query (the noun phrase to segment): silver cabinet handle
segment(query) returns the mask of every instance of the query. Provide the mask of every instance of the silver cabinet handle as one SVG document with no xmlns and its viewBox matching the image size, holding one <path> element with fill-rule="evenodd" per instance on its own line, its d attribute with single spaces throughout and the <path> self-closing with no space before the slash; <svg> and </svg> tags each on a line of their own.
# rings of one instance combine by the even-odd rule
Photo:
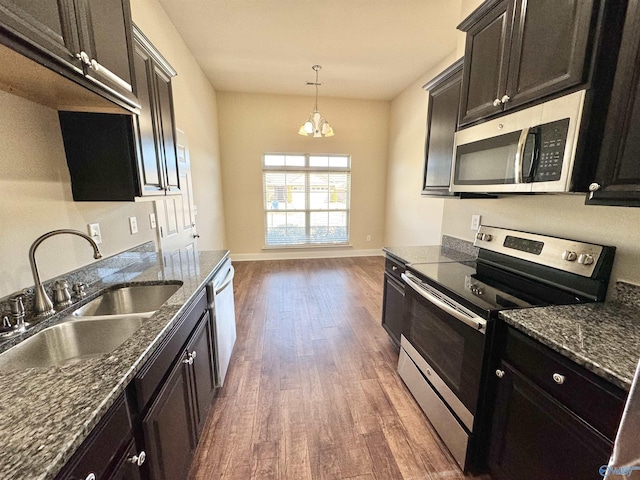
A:
<svg viewBox="0 0 640 480">
<path fill-rule="evenodd" d="M 392 265 L 392 270 L 395 271 L 399 270 L 398 269 L 398 267 L 394 265 L 393 267 Z"/>
<path fill-rule="evenodd" d="M 504 95 L 501 99 L 501 103 L 507 103 L 510 99 L 511 98 L 507 95 Z"/>
<path fill-rule="evenodd" d="M 108 69 L 102 65 L 95 59 L 91 59 L 89 64 L 90 68 L 96 72 L 100 73 L 121 88 L 127 91 L 132 92 L 132 87 L 126 82 L 119 77 Z"/>
<path fill-rule="evenodd" d="M 146 453 L 145 451 L 141 451 L 138 455 L 135 455 L 127 459 L 129 462 L 133 464 L 138 466 L 142 466 L 144 463 L 146 459 Z"/>
<path fill-rule="evenodd" d="M 504 370 L 498 369 L 495 372 L 496 376 L 499 378 L 503 378 L 505 374 Z"/>
<path fill-rule="evenodd" d="M 493 102 L 493 106 L 494 106 L 498 107 L 497 106 L 501 105 L 502 102 L 501 101 L 499 98 L 496 98 Z"/>
<path fill-rule="evenodd" d="M 95 473 L 90 473 L 86 476 L 85 480 L 96 480 L 96 476 Z"/>
<path fill-rule="evenodd" d="M 81 53 L 76 54 L 76 58 L 80 59 L 82 63 L 88 66 L 91 66 L 91 61 L 89 55 L 84 51 L 79 52 Z"/>
<path fill-rule="evenodd" d="M 183 363 L 186 364 L 193 365 L 195 359 L 197 355 L 197 352 L 194 350 L 193 352 L 187 353 L 187 358 L 183 360 Z"/>
<path fill-rule="evenodd" d="M 565 376 L 562 375 L 558 373 L 554 373 L 552 376 L 553 380 L 558 384 L 561 385 L 563 384 L 565 380 Z"/>
</svg>

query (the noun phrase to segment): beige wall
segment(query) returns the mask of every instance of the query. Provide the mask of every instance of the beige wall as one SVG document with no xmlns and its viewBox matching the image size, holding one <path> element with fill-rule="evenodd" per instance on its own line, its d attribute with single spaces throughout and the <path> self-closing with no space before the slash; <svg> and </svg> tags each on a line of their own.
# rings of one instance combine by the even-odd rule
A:
<svg viewBox="0 0 640 480">
<path fill-rule="evenodd" d="M 176 70 L 178 74 L 172 81 L 176 123 L 177 128 L 185 132 L 188 137 L 195 203 L 197 208 L 198 246 L 199 250 L 210 250 L 226 248 L 220 163 L 216 93 L 159 3 L 155 0 L 131 0 L 132 19 Z"/>
<path fill-rule="evenodd" d="M 384 244 L 388 246 L 440 244 L 443 207 L 443 199 L 421 195 L 423 171 L 427 112 L 428 108 L 428 93 L 421 87 L 456 60 L 454 52 L 412 84 L 393 100 L 391 107 L 390 138 L 389 143 L 389 158 L 387 170 L 387 192 L 385 233 Z"/>
<path fill-rule="evenodd" d="M 0 297 L 8 295 L 22 288 L 33 285 L 28 259 L 29 246 L 40 235 L 53 229 L 70 228 L 86 232 L 88 223 L 100 222 L 103 241 L 101 248 L 105 257 L 155 238 L 155 232 L 149 228 L 148 214 L 153 211 L 151 203 L 73 202 L 69 174 L 66 162 L 57 111 L 0 91 L 0 169 L 2 173 L 0 180 L 0 253 Z M 74 236 L 64 235 L 48 239 L 38 249 L 37 258 L 42 278 L 48 279 L 92 262 L 92 250 L 85 240 Z M 129 235 L 128 216 L 138 216 L 139 234 Z"/>
<path fill-rule="evenodd" d="M 388 141 L 389 103 L 381 101 L 346 100 L 320 97 L 319 109 L 335 130 L 335 136 L 328 138 L 309 138 L 298 135 L 297 130 L 307 117 L 314 101 L 312 97 L 218 92 L 218 108 L 219 114 L 226 228 L 229 247 L 236 258 L 254 258 L 298 256 L 342 255 L 372 249 L 379 251 L 383 242 L 384 220 L 386 157 Z M 351 232 L 351 249 L 324 248 L 281 252 L 264 251 L 264 211 L 262 195 L 262 154 L 266 152 L 335 153 L 350 154 L 352 161 Z M 371 242 L 366 241 L 366 235 L 371 235 Z"/>
</svg>

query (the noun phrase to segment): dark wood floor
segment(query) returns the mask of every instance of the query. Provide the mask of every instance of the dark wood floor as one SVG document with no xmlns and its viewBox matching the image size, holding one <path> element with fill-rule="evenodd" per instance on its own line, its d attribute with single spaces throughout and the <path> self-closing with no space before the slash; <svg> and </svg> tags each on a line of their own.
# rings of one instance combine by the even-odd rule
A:
<svg viewBox="0 0 640 480">
<path fill-rule="evenodd" d="M 290 480 L 321 479 L 460 479 L 465 478 L 396 373 L 397 354 L 381 325 L 383 257 L 358 258 L 284 261 L 236 262 L 235 292 L 238 338 L 225 384 L 214 404 L 195 456 L 190 478 L 199 480 L 222 479 L 286 479 Z"/>
</svg>

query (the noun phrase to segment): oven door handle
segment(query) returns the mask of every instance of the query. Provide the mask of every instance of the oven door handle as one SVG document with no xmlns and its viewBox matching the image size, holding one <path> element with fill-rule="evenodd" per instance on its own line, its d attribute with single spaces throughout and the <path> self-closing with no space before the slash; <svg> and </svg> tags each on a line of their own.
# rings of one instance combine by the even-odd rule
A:
<svg viewBox="0 0 640 480">
<path fill-rule="evenodd" d="M 479 317 L 470 318 L 454 308 L 428 292 L 416 282 L 411 274 L 402 273 L 401 276 L 408 285 L 420 295 L 458 320 L 475 329 L 484 334 L 486 333 L 486 320 Z"/>
</svg>

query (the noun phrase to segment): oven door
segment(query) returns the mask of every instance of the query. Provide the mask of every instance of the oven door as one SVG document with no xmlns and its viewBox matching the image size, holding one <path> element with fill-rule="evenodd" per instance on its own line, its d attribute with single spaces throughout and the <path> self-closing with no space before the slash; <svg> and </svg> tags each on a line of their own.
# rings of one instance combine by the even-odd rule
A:
<svg viewBox="0 0 640 480">
<path fill-rule="evenodd" d="M 405 293 L 405 320 L 403 330 L 403 335 L 408 343 L 405 350 L 414 361 L 431 385 L 469 431 L 473 431 L 473 424 L 480 386 L 485 343 L 486 321 L 442 294 L 434 288 L 408 272 L 402 275 L 408 287 Z"/>
</svg>

